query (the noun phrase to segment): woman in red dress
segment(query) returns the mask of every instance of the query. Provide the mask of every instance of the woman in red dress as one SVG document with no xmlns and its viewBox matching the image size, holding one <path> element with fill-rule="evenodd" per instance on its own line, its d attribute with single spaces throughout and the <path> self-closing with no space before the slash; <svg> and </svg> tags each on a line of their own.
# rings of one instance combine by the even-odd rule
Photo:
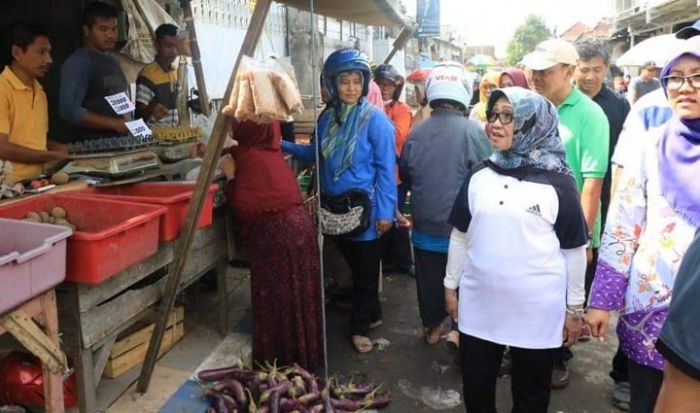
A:
<svg viewBox="0 0 700 413">
<path fill-rule="evenodd" d="M 289 365 L 295 362 L 311 370 L 319 367 L 322 357 L 321 296 L 319 274 L 319 252 L 315 228 L 308 213 L 302 204 L 302 198 L 293 172 L 284 159 L 280 150 L 281 132 L 279 122 L 260 124 L 248 121 L 238 122 L 233 119 L 232 134 L 238 143 L 220 163 L 227 177 L 227 197 L 249 251 L 253 321 L 253 358 L 254 362 L 277 361 L 278 365 Z"/>
</svg>

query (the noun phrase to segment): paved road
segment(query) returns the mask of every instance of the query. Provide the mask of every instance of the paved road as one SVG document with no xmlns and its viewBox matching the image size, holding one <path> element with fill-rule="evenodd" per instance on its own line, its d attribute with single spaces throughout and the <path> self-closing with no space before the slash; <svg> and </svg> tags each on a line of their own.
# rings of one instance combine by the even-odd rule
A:
<svg viewBox="0 0 700 413">
<path fill-rule="evenodd" d="M 372 339 L 391 342 L 383 351 L 376 350 L 368 354 L 360 355 L 353 350 L 347 336 L 349 313 L 331 308 L 328 312 L 329 338 L 329 363 L 331 371 L 355 372 L 366 375 L 371 381 L 384 383 L 394 396 L 391 406 L 383 411 L 400 413 L 440 411 L 447 412 L 465 412 L 461 400 L 461 380 L 459 370 L 453 366 L 443 342 L 436 346 L 428 346 L 422 339 L 422 329 L 418 311 L 414 279 L 404 275 L 389 275 L 384 277 L 384 291 L 382 295 L 384 315 L 384 324 L 370 334 Z M 553 392 L 550 407 L 551 413 L 617 413 L 610 403 L 612 381 L 607 374 L 617 343 L 614 337 L 605 343 L 592 342 L 577 345 L 574 351 L 575 357 L 571 364 L 571 383 L 566 389 Z M 510 380 L 502 377 L 499 381 L 498 394 L 498 407 L 500 412 L 508 412 L 510 408 Z"/>
</svg>

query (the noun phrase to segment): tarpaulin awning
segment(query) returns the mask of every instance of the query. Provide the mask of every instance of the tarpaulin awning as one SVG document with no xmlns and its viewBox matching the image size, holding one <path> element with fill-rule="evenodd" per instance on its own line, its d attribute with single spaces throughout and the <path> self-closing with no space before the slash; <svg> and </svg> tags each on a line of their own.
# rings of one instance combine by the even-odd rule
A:
<svg viewBox="0 0 700 413">
<path fill-rule="evenodd" d="M 405 23 L 401 16 L 387 0 L 314 0 L 314 13 L 323 15 L 337 19 L 375 26 L 404 26 Z M 310 11 L 310 0 L 274 0 L 280 3 L 303 10 Z"/>
</svg>

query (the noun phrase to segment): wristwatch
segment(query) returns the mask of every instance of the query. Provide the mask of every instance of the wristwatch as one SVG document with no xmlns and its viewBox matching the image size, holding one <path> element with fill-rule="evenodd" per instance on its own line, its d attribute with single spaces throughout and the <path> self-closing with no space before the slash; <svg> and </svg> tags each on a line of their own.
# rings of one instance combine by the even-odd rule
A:
<svg viewBox="0 0 700 413">
<path fill-rule="evenodd" d="M 587 236 L 587 240 L 585 246 L 586 249 L 590 249 L 592 247 L 592 243 L 593 233 L 591 232 L 589 232 Z"/>
<path fill-rule="evenodd" d="M 577 319 L 582 319 L 584 316 L 585 312 L 583 306 L 567 306 L 566 313 Z"/>
</svg>

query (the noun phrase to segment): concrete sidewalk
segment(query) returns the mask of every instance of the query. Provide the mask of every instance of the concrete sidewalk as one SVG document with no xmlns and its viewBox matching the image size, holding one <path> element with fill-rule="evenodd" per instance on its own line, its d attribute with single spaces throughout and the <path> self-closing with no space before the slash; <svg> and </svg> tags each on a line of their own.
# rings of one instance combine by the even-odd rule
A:
<svg viewBox="0 0 700 413">
<path fill-rule="evenodd" d="M 331 309 L 328 314 L 330 370 L 364 374 L 371 381 L 384 384 L 392 392 L 393 400 L 386 412 L 427 412 L 431 411 L 464 412 L 461 394 L 461 376 L 458 368 L 454 367 L 443 340 L 439 345 L 429 346 L 423 341 L 421 321 L 419 317 L 415 279 L 404 275 L 389 275 L 384 277 L 384 286 L 382 295 L 384 318 L 384 324 L 370 333 L 370 338 L 384 344 L 385 348 L 362 355 L 354 352 L 347 336 L 349 313 Z M 616 413 L 620 411 L 610 405 L 612 381 L 607 375 L 618 343 L 614 336 L 603 343 L 593 341 L 574 347 L 575 358 L 570 362 L 571 382 L 566 389 L 553 391 L 549 411 L 567 413 Z M 511 406 L 510 379 L 506 377 L 498 380 L 497 403 L 500 412 L 509 412 Z"/>
<path fill-rule="evenodd" d="M 328 308 L 328 325 L 329 371 L 344 378 L 352 374 L 358 374 L 373 382 L 383 383 L 393 396 L 392 405 L 381 411 L 398 413 L 439 411 L 444 412 L 464 412 L 461 393 L 461 377 L 458 368 L 454 366 L 443 342 L 435 346 L 429 346 L 423 342 L 414 279 L 404 275 L 386 275 L 384 279 L 383 306 L 385 323 L 369 335 L 381 348 L 363 356 L 354 351 L 347 335 L 350 313 L 332 308 Z M 133 386 L 114 404 L 109 408 L 108 413 L 156 413 L 205 360 L 210 364 L 218 358 L 223 364 L 250 351 L 250 308 L 248 279 L 245 270 L 232 270 L 231 275 L 237 287 L 231 294 L 236 316 L 232 326 L 232 335 L 226 340 L 215 331 L 216 321 L 214 294 L 204 301 L 198 299 L 197 309 L 186 337 L 157 363 L 149 393 L 138 395 Z M 607 376 L 618 341 L 612 336 L 606 343 L 592 342 L 575 346 L 575 357 L 571 364 L 571 384 L 564 390 L 553 391 L 550 413 L 618 413 L 610 404 L 612 380 Z M 497 394 L 499 412 L 510 411 L 510 380 L 506 377 L 500 380 Z M 195 412 L 177 410 L 177 413 L 201 413 Z"/>
</svg>

